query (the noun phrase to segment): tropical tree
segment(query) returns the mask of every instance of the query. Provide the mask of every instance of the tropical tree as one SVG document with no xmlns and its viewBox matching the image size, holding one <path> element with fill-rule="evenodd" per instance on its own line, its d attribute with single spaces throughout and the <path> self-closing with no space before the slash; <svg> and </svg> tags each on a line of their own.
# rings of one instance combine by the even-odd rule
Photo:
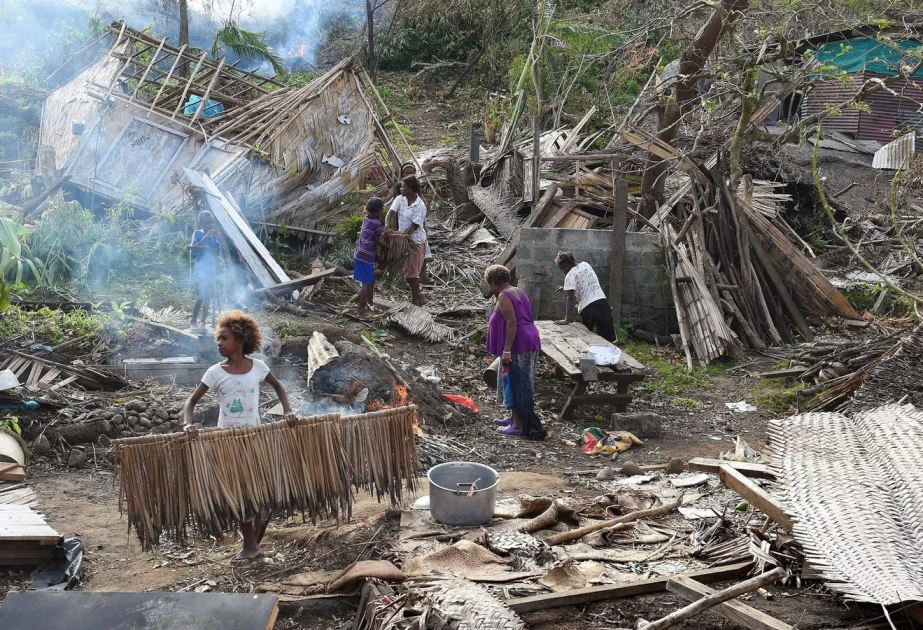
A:
<svg viewBox="0 0 923 630">
<path fill-rule="evenodd" d="M 211 51 L 212 56 L 217 58 L 227 50 L 242 59 L 269 63 L 277 74 L 284 75 L 287 69 L 284 61 L 264 40 L 264 34 L 255 33 L 241 28 L 234 19 L 227 18 L 215 34 Z"/>
</svg>

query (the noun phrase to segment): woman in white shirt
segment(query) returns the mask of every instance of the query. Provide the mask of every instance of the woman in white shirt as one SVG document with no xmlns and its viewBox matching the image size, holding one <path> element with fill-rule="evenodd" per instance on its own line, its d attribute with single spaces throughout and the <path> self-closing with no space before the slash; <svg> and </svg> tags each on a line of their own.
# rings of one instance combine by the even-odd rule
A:
<svg viewBox="0 0 923 630">
<path fill-rule="evenodd" d="M 566 298 L 566 318 L 556 324 L 567 324 L 575 320 L 573 311 L 575 303 L 582 322 L 586 327 L 611 343 L 616 339 L 611 308 L 601 287 L 597 276 L 591 266 L 585 261 L 578 263 L 571 252 L 559 252 L 554 261 L 565 275 L 564 285 L 556 290 L 564 290 Z"/>
<path fill-rule="evenodd" d="M 396 197 L 385 219 L 386 226 L 392 214 L 396 214 L 398 219 L 398 229 L 409 235 L 416 245 L 415 251 L 405 262 L 403 274 L 411 289 L 413 304 L 422 305 L 426 303 L 426 298 L 420 290 L 420 277 L 427 250 L 427 238 L 424 225 L 427 213 L 427 208 L 420 194 L 421 188 L 416 176 L 410 175 L 402 179 L 401 196 Z"/>
</svg>

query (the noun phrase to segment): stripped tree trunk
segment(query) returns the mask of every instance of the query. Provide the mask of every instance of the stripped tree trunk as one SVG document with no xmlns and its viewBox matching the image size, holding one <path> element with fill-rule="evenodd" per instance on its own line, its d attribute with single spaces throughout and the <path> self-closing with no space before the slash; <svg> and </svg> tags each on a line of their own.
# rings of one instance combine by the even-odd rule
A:
<svg viewBox="0 0 923 630">
<path fill-rule="evenodd" d="M 728 26 L 733 23 L 747 6 L 747 0 L 721 0 L 715 9 L 710 19 L 699 31 L 691 44 L 681 57 L 679 71 L 675 88 L 675 98 L 667 102 L 660 110 L 657 138 L 669 145 L 676 136 L 682 118 L 690 112 L 694 104 L 698 76 Z M 656 211 L 659 204 L 663 202 L 665 180 L 668 163 L 650 152 L 642 182 L 642 196 L 641 213 L 649 219 Z"/>
</svg>

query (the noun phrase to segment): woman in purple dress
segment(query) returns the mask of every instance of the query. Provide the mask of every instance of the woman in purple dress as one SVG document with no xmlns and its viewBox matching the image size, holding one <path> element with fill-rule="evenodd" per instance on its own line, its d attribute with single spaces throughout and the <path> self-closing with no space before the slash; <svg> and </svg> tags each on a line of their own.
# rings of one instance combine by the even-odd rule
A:
<svg viewBox="0 0 923 630">
<path fill-rule="evenodd" d="M 487 343 L 487 351 L 493 355 L 501 358 L 504 375 L 498 379 L 498 402 L 506 402 L 512 417 L 495 421 L 499 425 L 498 432 L 505 435 L 522 436 L 532 439 L 544 439 L 546 433 L 534 412 L 534 387 L 536 366 L 541 345 L 540 335 L 534 323 L 534 318 L 529 299 L 522 290 L 510 285 L 510 272 L 505 266 L 493 265 L 486 270 L 484 278 L 496 300 L 496 306 L 489 320 Z"/>
</svg>

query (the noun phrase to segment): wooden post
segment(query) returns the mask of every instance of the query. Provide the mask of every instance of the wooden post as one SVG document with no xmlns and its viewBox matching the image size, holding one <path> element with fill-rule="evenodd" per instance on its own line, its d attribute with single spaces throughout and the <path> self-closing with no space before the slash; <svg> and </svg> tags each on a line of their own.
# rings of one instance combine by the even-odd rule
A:
<svg viewBox="0 0 923 630">
<path fill-rule="evenodd" d="M 476 134 L 473 121 L 469 126 L 469 161 L 474 164 L 479 162 L 479 140 Z"/>
<path fill-rule="evenodd" d="M 613 322 L 616 327 L 620 326 L 622 301 L 622 281 L 625 251 L 628 208 L 628 195 L 627 182 L 623 179 L 619 179 L 616 184 L 615 191 L 615 198 L 611 242 L 610 263 L 609 302 L 612 308 Z"/>
<path fill-rule="evenodd" d="M 538 203 L 540 198 L 540 171 L 541 155 L 540 140 L 541 132 L 540 111 L 540 98 L 537 97 L 539 104 L 537 104 L 533 122 L 533 145 L 532 168 L 532 198 L 531 202 L 534 208 Z"/>
</svg>

